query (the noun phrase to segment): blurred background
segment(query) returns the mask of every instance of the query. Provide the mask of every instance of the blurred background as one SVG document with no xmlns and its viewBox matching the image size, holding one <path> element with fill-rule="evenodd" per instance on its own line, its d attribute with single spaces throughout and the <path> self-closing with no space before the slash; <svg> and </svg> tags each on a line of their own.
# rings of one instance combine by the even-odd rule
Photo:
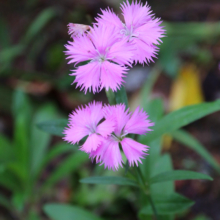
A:
<svg viewBox="0 0 220 220">
<path fill-rule="evenodd" d="M 44 133 L 36 127 L 36 123 L 56 118 L 66 118 L 71 111 L 79 105 L 87 103 L 93 99 L 107 103 L 107 99 L 104 91 L 94 95 L 89 93 L 85 94 L 81 92 L 72 85 L 73 77 L 69 75 L 74 66 L 68 65 L 64 55 L 65 45 L 70 39 L 67 33 L 67 23 L 91 24 L 101 9 L 111 6 L 118 14 L 121 1 L 115 0 L 64 0 L 60 1 L 42 0 L 0 0 L 0 7 L 0 179 L 0 220 L 29 219 L 49 219 L 43 211 L 42 206 L 49 202 L 60 202 L 73 204 L 82 207 L 108 219 L 137 219 L 134 194 L 125 187 L 107 186 L 96 185 L 92 186 L 79 183 L 79 178 L 90 176 L 92 172 L 98 175 L 106 175 L 113 172 L 104 169 L 91 163 L 87 156 L 63 142 L 61 137 Z M 163 20 L 167 35 L 163 40 L 157 60 L 144 67 L 137 65 L 129 72 L 125 86 L 128 93 L 130 109 L 135 109 L 144 99 L 155 98 L 162 100 L 163 110 L 167 113 L 188 105 L 200 103 L 204 101 L 213 101 L 220 98 L 220 0 L 192 0 L 188 1 L 180 0 L 149 0 L 148 2 L 156 16 Z M 220 220 L 220 178 L 218 173 L 204 160 L 193 151 L 185 147 L 166 135 L 163 140 L 163 151 L 171 154 L 174 169 L 188 169 L 210 174 L 215 180 L 211 182 L 195 181 L 177 181 L 175 185 L 176 191 L 195 201 L 195 205 L 191 209 L 175 217 L 180 220 L 188 219 L 205 220 L 211 219 Z M 220 164 L 220 112 L 216 112 L 185 127 L 209 152 Z M 14 158 L 19 157 L 19 163 Z M 120 175 L 120 171 L 113 175 Z"/>
</svg>

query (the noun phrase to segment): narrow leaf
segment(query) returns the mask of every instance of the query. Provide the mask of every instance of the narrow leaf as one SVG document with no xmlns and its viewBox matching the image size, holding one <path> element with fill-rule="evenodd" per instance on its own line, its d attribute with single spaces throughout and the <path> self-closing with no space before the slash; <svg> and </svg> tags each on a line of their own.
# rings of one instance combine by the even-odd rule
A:
<svg viewBox="0 0 220 220">
<path fill-rule="evenodd" d="M 179 180 L 185 180 L 196 179 L 213 180 L 211 177 L 205 174 L 192 171 L 180 170 L 172 170 L 174 171 L 170 171 L 159 174 L 155 176 L 150 179 L 150 183 L 152 184 L 160 182 L 172 181 Z"/>
<path fill-rule="evenodd" d="M 220 172 L 220 165 L 205 148 L 202 144 L 197 141 L 194 137 L 187 132 L 183 130 L 179 130 L 171 133 L 171 136 L 175 139 L 189 148 L 193 150 L 197 153 L 203 158 L 218 172 Z"/>
<path fill-rule="evenodd" d="M 67 127 L 68 121 L 67 119 L 57 119 L 55 120 L 42 122 L 37 124 L 37 127 L 41 130 L 47 132 L 47 133 L 59 136 L 64 136 L 63 133 L 64 128 Z"/>
<path fill-rule="evenodd" d="M 91 177 L 85 178 L 80 180 L 81 183 L 94 184 L 102 184 L 107 185 L 111 184 L 122 185 L 133 186 L 138 187 L 137 183 L 134 181 L 130 179 L 122 177 L 112 176 L 95 176 L 97 177 L 93 176 L 95 177 Z"/>
<path fill-rule="evenodd" d="M 31 133 L 30 148 L 31 146 L 30 155 L 30 159 L 31 157 L 30 164 L 31 174 L 36 176 L 36 173 L 40 166 L 46 153 L 49 143 L 51 138 L 49 134 L 42 131 L 38 129 L 35 125 L 35 124 L 48 119 L 54 118 L 56 113 L 56 109 L 53 105 L 49 104 L 42 107 L 38 110 L 34 116 L 34 119 L 32 123 L 31 129 Z"/>
<path fill-rule="evenodd" d="M 26 44 L 27 44 L 33 39 L 35 35 L 39 33 L 46 24 L 57 14 L 55 9 L 51 8 L 46 8 L 48 9 L 44 9 L 38 16 L 31 24 L 31 25 L 25 35 L 23 40 L 22 41 Z"/>
<path fill-rule="evenodd" d="M 81 208 L 74 206 L 67 205 L 61 204 L 48 204 L 44 206 L 44 212 L 53 220 L 101 220 L 101 218 L 97 217 L 93 214 Z"/>
<path fill-rule="evenodd" d="M 88 156 L 87 154 L 80 151 L 77 152 L 69 156 L 66 160 L 61 163 L 58 167 L 51 175 L 46 181 L 43 186 L 43 188 L 45 188 L 53 186 L 55 183 L 63 178 L 78 168 L 87 160 L 88 160 Z"/>
<path fill-rule="evenodd" d="M 171 214 L 175 214 L 183 211 L 186 209 L 187 209 L 194 204 L 194 202 L 185 197 L 180 195 L 176 193 L 173 193 L 173 194 L 165 196 L 163 195 L 154 196 L 153 198 L 158 214 L 162 215 Z M 139 213 L 139 215 L 146 215 L 153 214 L 153 212 L 152 208 L 149 203 L 148 205 L 141 209 Z"/>
<path fill-rule="evenodd" d="M 192 122 L 212 113 L 217 111 L 220 110 L 220 100 L 219 100 L 209 103 L 204 103 L 185 107 L 178 110 L 170 113 L 157 122 L 154 127 L 154 131 L 150 133 L 145 136 L 141 136 L 141 142 L 144 143 L 148 143 L 151 141 L 164 134 L 167 133 L 171 132 L 191 123 Z"/>
</svg>

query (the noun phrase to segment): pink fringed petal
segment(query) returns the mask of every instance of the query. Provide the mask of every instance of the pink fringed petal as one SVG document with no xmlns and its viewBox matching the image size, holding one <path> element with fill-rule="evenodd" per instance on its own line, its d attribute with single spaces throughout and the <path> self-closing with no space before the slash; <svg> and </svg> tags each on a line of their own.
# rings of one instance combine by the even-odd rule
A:
<svg viewBox="0 0 220 220">
<path fill-rule="evenodd" d="M 63 134 L 66 135 L 62 138 L 69 143 L 74 144 L 78 143 L 80 140 L 89 134 L 89 129 L 85 127 L 77 126 L 73 126 L 69 125 L 69 127 L 64 129 Z"/>
<path fill-rule="evenodd" d="M 89 135 L 87 139 L 83 145 L 81 146 L 80 150 L 85 151 L 83 152 L 89 153 L 96 150 L 98 147 L 102 142 L 103 138 L 101 136 L 94 133 L 90 135 Z"/>
<path fill-rule="evenodd" d="M 113 63 L 106 61 L 102 63 L 101 70 L 101 79 L 100 77 L 101 85 L 101 89 L 104 88 L 106 88 L 106 90 L 112 89 L 113 91 L 117 91 L 123 82 L 124 82 L 123 78 L 127 73 L 128 69 L 125 67 Z"/>
<path fill-rule="evenodd" d="M 139 106 L 133 113 L 130 118 L 126 124 L 124 129 L 125 133 L 127 133 L 140 134 L 140 135 L 144 134 L 148 131 L 151 131 L 150 127 L 154 125 L 151 121 L 147 119 L 148 117 L 146 113 L 146 112 L 143 111 L 143 109 L 140 110 Z"/>
<path fill-rule="evenodd" d="M 97 62 L 91 62 L 87 64 L 82 66 L 80 66 L 70 75 L 75 75 L 76 77 L 73 83 L 77 83 L 77 86 L 75 87 L 81 87 L 81 90 L 85 90 L 84 91 L 86 94 L 88 89 L 90 93 L 91 91 L 94 93 L 98 91 L 99 91 L 100 83 L 101 64 Z"/>
<path fill-rule="evenodd" d="M 113 25 L 119 29 L 121 29 L 123 26 L 121 21 L 117 15 L 109 8 L 108 8 L 104 10 L 101 9 L 102 14 L 98 14 L 99 17 L 95 18 L 95 19 L 98 23 L 98 25 L 104 25 L 108 26 L 109 25 Z"/>
<path fill-rule="evenodd" d="M 104 167 L 110 169 L 114 170 L 116 169 L 117 171 L 120 166 L 123 167 L 122 162 L 123 164 L 123 162 L 118 142 L 114 141 L 108 141 L 106 145 L 103 146 L 105 149 L 104 153 L 101 157 L 102 162 L 101 165 L 104 164 Z"/>
<path fill-rule="evenodd" d="M 127 1 L 121 4 L 121 6 L 122 14 L 123 14 L 126 26 L 130 28 L 131 26 L 138 27 L 142 25 L 151 19 L 152 15 L 151 14 L 150 8 L 147 4 L 147 2 L 144 6 L 143 3 L 135 1 L 130 4 L 128 0 Z"/>
<path fill-rule="evenodd" d="M 124 138 L 121 142 L 122 148 L 129 162 L 130 167 L 131 166 L 134 166 L 135 163 L 137 167 L 138 166 L 138 162 L 142 163 L 141 160 L 142 159 L 143 159 L 146 154 L 145 152 L 148 150 L 148 146 L 141 144 L 137 142 L 130 138 Z"/>
<path fill-rule="evenodd" d="M 114 133 L 118 136 L 122 135 L 121 134 L 123 129 L 128 121 L 130 117 L 130 114 L 128 112 L 129 110 L 127 109 L 126 111 L 126 106 L 123 104 L 119 104 L 115 106 L 112 106 L 108 105 L 103 108 L 103 110 L 105 118 L 112 117 L 115 119 L 115 126 Z"/>
<path fill-rule="evenodd" d="M 96 132 L 102 136 L 106 138 L 108 136 L 114 131 L 115 126 L 115 122 L 113 118 L 107 118 L 104 122 L 100 123 L 97 127 Z"/>
</svg>

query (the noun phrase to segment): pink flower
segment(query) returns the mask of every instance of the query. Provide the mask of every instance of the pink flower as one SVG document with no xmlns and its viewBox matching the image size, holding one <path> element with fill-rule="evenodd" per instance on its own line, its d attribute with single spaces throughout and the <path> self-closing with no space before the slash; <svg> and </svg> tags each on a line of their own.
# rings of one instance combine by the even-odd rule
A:
<svg viewBox="0 0 220 220">
<path fill-rule="evenodd" d="M 104 115 L 102 107 L 102 103 L 98 102 L 97 103 L 93 102 L 94 103 L 89 103 L 87 106 L 79 108 L 72 112 L 73 113 L 69 115 L 69 123 L 67 128 L 65 128 L 64 133 L 64 140 L 72 144 L 78 144 L 81 139 L 87 136 L 88 136 L 85 142 L 81 147 L 81 150 L 86 152 L 89 153 L 92 151 L 96 150 L 98 146 L 102 143 L 103 139 L 104 138 L 105 138 L 113 132 L 114 128 L 114 121 L 110 116 L 107 120 L 106 118 L 103 122 L 104 116 Z"/>
<path fill-rule="evenodd" d="M 86 33 L 79 37 L 74 38 L 74 42 L 68 42 L 69 44 L 65 46 L 67 50 L 65 52 L 68 57 L 66 59 L 70 59 L 69 63 L 75 63 L 75 65 L 81 62 L 88 61 L 88 63 L 83 65 L 75 69 L 71 75 L 75 76 L 75 79 L 73 83 L 77 83 L 77 87 L 81 87 L 81 90 L 88 91 L 98 92 L 104 88 L 107 90 L 110 88 L 115 91 L 121 86 L 124 81 L 123 78 L 127 73 L 128 69 L 125 65 L 131 66 L 132 59 L 133 53 L 133 46 L 125 40 L 121 40 L 116 32 L 115 27 L 111 26 L 101 25 L 97 26 L 95 25 L 86 36 Z"/>
<path fill-rule="evenodd" d="M 67 25 L 68 29 L 68 33 L 71 37 L 72 38 L 74 39 L 76 37 L 82 36 L 83 34 L 88 32 L 90 30 L 90 26 L 81 24 L 79 24 L 70 23 Z"/>
<path fill-rule="evenodd" d="M 140 2 L 135 1 L 130 4 L 128 0 L 121 4 L 121 8 L 124 21 L 122 22 L 116 14 L 112 11 L 109 8 L 105 10 L 101 10 L 102 14 L 95 20 L 98 22 L 98 25 L 108 25 L 106 26 L 113 25 L 116 29 L 117 33 L 124 39 L 125 39 L 129 42 L 134 44 L 135 50 L 134 60 L 136 64 L 138 62 L 142 64 L 146 63 L 147 64 L 155 58 L 157 54 L 158 48 L 154 45 L 158 45 L 161 41 L 162 42 L 160 38 L 164 37 L 165 30 L 159 25 L 163 22 L 159 18 L 155 18 L 146 2 L 145 6 Z"/>
<path fill-rule="evenodd" d="M 148 146 L 142 144 L 126 136 L 129 134 L 138 134 L 140 135 L 145 134 L 149 131 L 151 131 L 150 127 L 154 125 L 148 118 L 147 114 L 141 109 L 141 111 L 139 107 L 135 110 L 133 114 L 129 113 L 124 104 L 120 104 L 115 106 L 106 106 L 103 108 L 105 119 L 112 118 L 115 120 L 115 127 L 112 135 L 107 137 L 99 146 L 96 150 L 91 152 L 89 156 L 93 159 L 96 158 L 96 163 L 100 162 L 105 165 L 105 168 L 116 170 L 121 166 L 123 162 L 120 150 L 119 145 L 120 144 L 124 153 L 128 160 L 130 166 L 134 166 L 135 163 L 138 167 L 138 162 L 142 163 L 141 160 L 145 156 L 148 149 Z"/>
</svg>

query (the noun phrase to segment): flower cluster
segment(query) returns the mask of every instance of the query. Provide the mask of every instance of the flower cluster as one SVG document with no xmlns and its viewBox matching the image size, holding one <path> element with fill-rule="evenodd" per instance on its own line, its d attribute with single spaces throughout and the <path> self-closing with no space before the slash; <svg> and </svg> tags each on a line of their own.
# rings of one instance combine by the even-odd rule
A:
<svg viewBox="0 0 220 220">
<path fill-rule="evenodd" d="M 92 159 L 99 163 L 103 164 L 109 169 L 117 170 L 124 163 L 120 151 L 120 144 L 123 151 L 129 162 L 130 166 L 138 165 L 141 160 L 148 150 L 148 146 L 139 143 L 128 137 L 128 134 L 138 134 L 142 135 L 151 130 L 149 127 L 155 125 L 148 118 L 147 114 L 142 109 L 138 108 L 131 114 L 124 104 L 120 104 L 113 106 L 107 105 L 103 107 L 101 103 L 97 102 L 93 102 L 84 107 L 79 108 L 69 115 L 69 125 L 64 131 L 65 136 L 64 139 L 68 142 L 73 144 L 77 143 L 85 137 L 87 138 L 80 148 L 83 151 L 89 154 Z"/>
<path fill-rule="evenodd" d="M 85 93 L 89 91 L 94 93 L 99 91 L 104 88 L 108 90 L 109 88 L 115 91 L 120 88 L 129 69 L 133 63 L 147 64 L 156 57 L 158 49 L 157 45 L 160 43 L 165 31 L 161 25 L 160 27 L 161 22 L 159 18 L 155 18 L 146 2 L 145 6 L 140 2 L 134 2 L 130 4 L 128 0 L 121 5 L 123 20 L 120 20 L 118 16 L 110 9 L 101 10 L 103 14 L 99 14 L 93 27 L 90 27 L 86 25 L 73 24 L 69 24 L 69 33 L 74 41 L 71 41 L 65 46 L 67 50 L 65 52 L 70 63 L 75 63 L 75 68 L 71 75 L 75 76 L 74 84 L 75 82 Z M 82 62 L 87 62 L 83 66 Z M 77 67 L 80 62 L 82 64 Z"/>
<path fill-rule="evenodd" d="M 160 43 L 165 31 L 161 25 L 160 18 L 155 18 L 149 6 L 136 1 L 131 3 L 131 5 L 128 0 L 121 4 L 121 8 L 123 20 L 120 20 L 118 16 L 110 9 L 101 10 L 102 14 L 99 14 L 93 27 L 87 25 L 75 24 L 70 23 L 68 26 L 70 35 L 73 40 L 68 42 L 65 53 L 70 63 L 74 63 L 75 70 L 70 74 L 76 78 L 73 83 L 86 93 L 87 91 L 95 93 L 104 88 L 108 91 L 110 89 L 114 92 L 120 88 L 129 69 L 134 64 L 147 64 L 155 58 L 158 50 L 157 45 Z M 132 139 L 130 134 L 135 135 L 142 135 L 147 133 L 154 124 L 149 120 L 147 114 L 139 107 L 131 114 L 124 104 L 120 104 L 112 106 L 108 105 L 102 106 L 102 102 L 92 102 L 85 106 L 80 107 L 70 114 L 68 127 L 64 129 L 64 140 L 72 144 L 81 144 L 80 149 L 88 154 L 91 159 L 97 163 L 104 164 L 105 168 L 116 170 L 124 163 L 121 151 L 126 157 L 130 166 L 138 165 L 147 153 L 149 147 Z"/>
</svg>

